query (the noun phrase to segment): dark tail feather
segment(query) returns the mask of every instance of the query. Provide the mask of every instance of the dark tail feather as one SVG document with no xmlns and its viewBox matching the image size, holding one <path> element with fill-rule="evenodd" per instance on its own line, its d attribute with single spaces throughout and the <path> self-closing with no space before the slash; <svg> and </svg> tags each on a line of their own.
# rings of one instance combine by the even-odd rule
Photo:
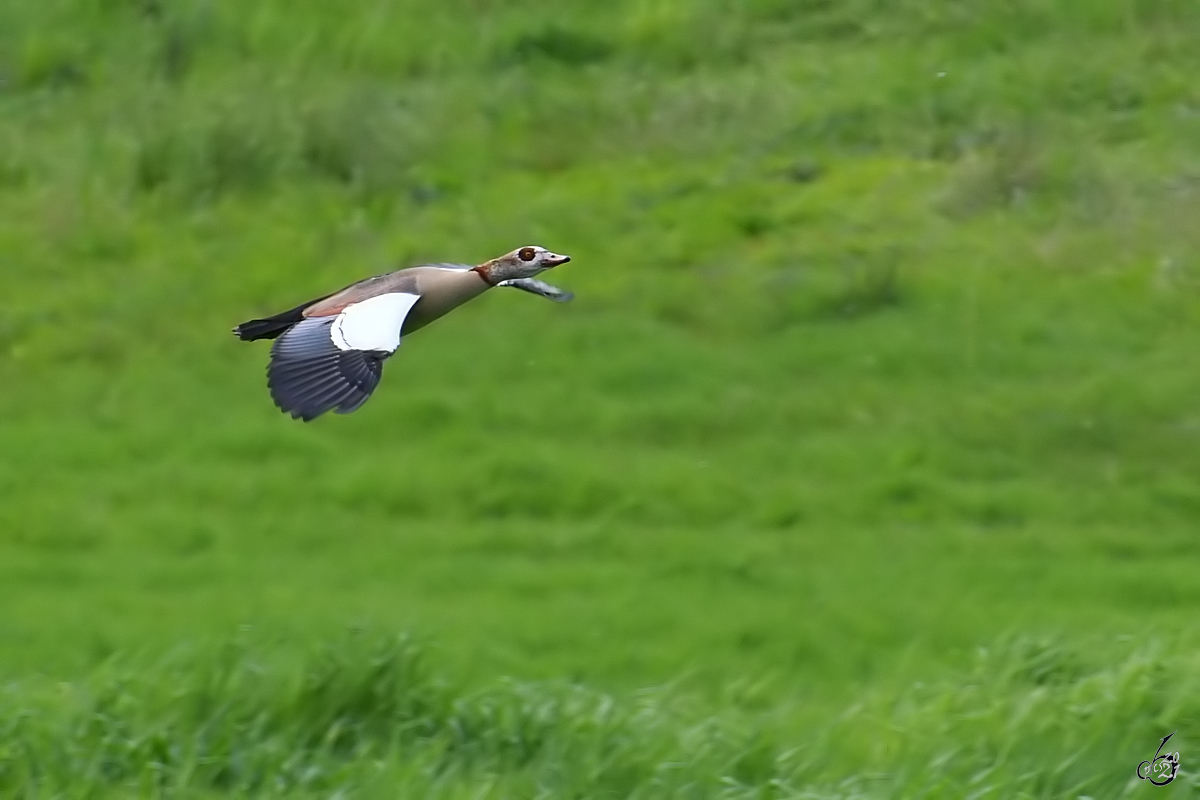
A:
<svg viewBox="0 0 1200 800">
<path fill-rule="evenodd" d="M 274 339 L 303 319 L 300 313 L 287 312 L 270 318 L 249 320 L 240 324 L 233 329 L 233 333 L 244 341 L 250 341 L 262 339 Z"/>
<path fill-rule="evenodd" d="M 244 341 L 250 341 L 264 339 L 274 339 L 290 328 L 304 319 L 302 311 L 317 301 L 309 301 L 289 310 L 267 318 L 250 320 L 240 324 L 233 329 L 233 333 Z"/>
</svg>

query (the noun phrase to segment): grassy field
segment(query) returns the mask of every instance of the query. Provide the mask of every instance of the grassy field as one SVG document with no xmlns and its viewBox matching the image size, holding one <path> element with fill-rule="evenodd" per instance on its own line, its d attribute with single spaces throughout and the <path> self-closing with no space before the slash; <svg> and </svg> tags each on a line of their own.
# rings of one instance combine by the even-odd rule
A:
<svg viewBox="0 0 1200 800">
<path fill-rule="evenodd" d="M 630 0 L 605 4 L 427 0 L 346 4 L 51 0 L 0 4 L 0 653 L 0 795 L 23 798 L 196 797 L 1187 797 L 1200 791 L 1200 369 L 1200 6 L 1190 0 L 986 3 L 945 0 Z M 431 259 L 477 262 L 530 242 L 574 256 L 553 278 L 578 296 L 567 306 L 496 291 L 406 341 L 362 411 L 301 426 L 275 411 L 264 387 L 267 347 L 236 342 L 228 328 L 380 271 Z M 1137 781 L 1134 770 L 1173 729 L 1184 770 L 1167 790 Z"/>
</svg>

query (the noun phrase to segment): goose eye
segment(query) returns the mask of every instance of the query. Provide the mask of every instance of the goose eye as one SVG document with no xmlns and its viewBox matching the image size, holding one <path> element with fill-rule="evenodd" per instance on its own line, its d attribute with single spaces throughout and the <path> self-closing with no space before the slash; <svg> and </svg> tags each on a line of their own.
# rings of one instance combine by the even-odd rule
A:
<svg viewBox="0 0 1200 800">
<path fill-rule="evenodd" d="M 535 249 L 531 247 L 523 247 L 518 252 L 518 257 L 523 261 L 528 262 L 533 260 L 536 255 Z"/>
</svg>

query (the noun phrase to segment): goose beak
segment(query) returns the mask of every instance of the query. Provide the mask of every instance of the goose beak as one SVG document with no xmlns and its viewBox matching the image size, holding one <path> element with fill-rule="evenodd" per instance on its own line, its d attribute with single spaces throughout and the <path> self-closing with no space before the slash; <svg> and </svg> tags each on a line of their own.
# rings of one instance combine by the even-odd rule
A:
<svg viewBox="0 0 1200 800">
<path fill-rule="evenodd" d="M 570 261 L 571 260 L 570 256 L 552 253 L 548 253 L 543 259 L 542 263 L 548 268 L 552 268 Z"/>
</svg>

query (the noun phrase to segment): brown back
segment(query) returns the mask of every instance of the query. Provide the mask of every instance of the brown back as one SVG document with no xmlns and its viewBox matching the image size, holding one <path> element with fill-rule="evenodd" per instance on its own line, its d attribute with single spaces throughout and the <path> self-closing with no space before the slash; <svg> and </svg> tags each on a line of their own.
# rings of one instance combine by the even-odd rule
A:
<svg viewBox="0 0 1200 800">
<path fill-rule="evenodd" d="M 487 290 L 491 286 L 467 265 L 446 264 L 417 266 L 362 280 L 306 308 L 302 314 L 306 317 L 319 317 L 336 315 L 350 305 L 387 293 L 400 292 L 417 295 L 421 297 L 409 313 L 402 328 L 402 334 L 417 330 Z"/>
</svg>

